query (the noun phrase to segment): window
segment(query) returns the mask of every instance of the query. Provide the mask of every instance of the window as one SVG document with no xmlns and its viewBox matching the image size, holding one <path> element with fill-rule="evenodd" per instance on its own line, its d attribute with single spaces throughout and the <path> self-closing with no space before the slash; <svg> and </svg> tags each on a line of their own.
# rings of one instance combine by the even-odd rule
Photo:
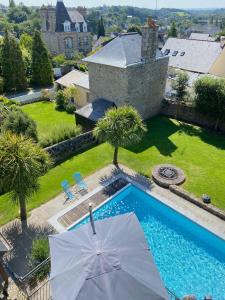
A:
<svg viewBox="0 0 225 300">
<path fill-rule="evenodd" d="M 80 32 L 80 24 L 78 23 L 76 23 L 75 26 L 76 31 L 79 32 Z"/>
<path fill-rule="evenodd" d="M 83 23 L 83 32 L 87 32 L 87 24 L 85 23 Z"/>
<path fill-rule="evenodd" d="M 70 22 L 68 21 L 66 21 L 63 23 L 64 27 L 64 32 L 70 32 L 71 31 Z"/>
<path fill-rule="evenodd" d="M 168 50 L 167 48 L 164 53 L 165 56 L 167 56 L 170 52 L 169 48 Z"/>
<path fill-rule="evenodd" d="M 179 51 L 174 51 L 172 55 L 173 56 L 177 56 L 178 52 Z"/>
<path fill-rule="evenodd" d="M 185 54 L 185 52 L 181 52 L 180 56 L 184 56 Z"/>
<path fill-rule="evenodd" d="M 82 42 L 81 37 L 78 37 L 78 45 L 81 46 L 82 44 Z"/>
<path fill-rule="evenodd" d="M 71 37 L 67 37 L 66 39 L 65 37 L 64 44 L 66 49 L 72 49 L 73 47 L 73 41 Z"/>
</svg>

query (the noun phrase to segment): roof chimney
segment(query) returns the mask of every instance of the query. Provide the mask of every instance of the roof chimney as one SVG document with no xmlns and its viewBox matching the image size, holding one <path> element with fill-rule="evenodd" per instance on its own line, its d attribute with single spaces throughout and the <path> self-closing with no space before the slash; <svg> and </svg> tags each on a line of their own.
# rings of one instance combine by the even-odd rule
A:
<svg viewBox="0 0 225 300">
<path fill-rule="evenodd" d="M 148 17 L 148 20 L 147 25 L 146 25 L 141 28 L 142 32 L 142 47 L 141 51 L 142 57 L 143 58 L 145 62 L 156 59 L 156 53 L 158 45 L 158 28 L 155 23 L 153 19 L 150 17 Z"/>
</svg>

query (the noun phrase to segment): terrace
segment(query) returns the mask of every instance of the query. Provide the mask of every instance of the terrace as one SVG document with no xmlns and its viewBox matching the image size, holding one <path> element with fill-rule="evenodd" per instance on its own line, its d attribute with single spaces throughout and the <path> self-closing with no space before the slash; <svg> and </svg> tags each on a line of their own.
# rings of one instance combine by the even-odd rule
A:
<svg viewBox="0 0 225 300">
<path fill-rule="evenodd" d="M 13 252 L 5 256 L 6 261 L 11 269 L 20 276 L 22 281 L 26 278 L 26 274 L 29 270 L 27 263 L 27 254 L 32 243 L 32 240 L 41 235 L 46 235 L 58 232 L 62 232 L 88 214 L 88 204 L 91 200 L 94 208 L 98 208 L 109 199 L 130 183 L 134 184 L 138 187 L 155 197 L 168 206 L 224 239 L 225 239 L 224 222 L 215 216 L 174 194 L 168 190 L 160 187 L 143 176 L 122 165 L 117 170 L 113 165 L 109 165 L 104 168 L 85 178 L 88 188 L 88 193 L 82 195 L 76 192 L 76 200 L 69 202 L 65 201 L 65 196 L 61 194 L 42 206 L 33 210 L 28 222 L 28 228 L 26 232 L 21 233 L 19 222 L 11 222 L 3 227 L 3 232 L 9 241 L 13 244 L 14 248 Z M 30 299 L 40 299 L 44 300 L 48 298 L 40 298 L 41 293 L 46 293 L 46 297 L 50 292 L 48 283 L 42 282 L 39 287 L 34 290 L 31 289 L 29 293 L 31 295 Z M 19 291 L 12 286 L 13 294 Z"/>
</svg>

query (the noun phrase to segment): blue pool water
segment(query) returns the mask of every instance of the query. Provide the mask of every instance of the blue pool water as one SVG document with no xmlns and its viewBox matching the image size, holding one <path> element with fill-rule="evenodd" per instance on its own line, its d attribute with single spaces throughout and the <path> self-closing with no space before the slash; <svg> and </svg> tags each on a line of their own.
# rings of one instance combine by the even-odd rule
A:
<svg viewBox="0 0 225 300">
<path fill-rule="evenodd" d="M 138 218 L 144 231 L 146 238 L 162 278 L 166 286 L 178 296 L 181 297 L 187 294 L 195 294 L 199 300 L 204 299 L 205 294 L 211 294 L 214 300 L 225 300 L 225 241 L 219 238 L 205 229 L 160 202 L 156 199 L 134 186 L 130 185 L 115 196 L 108 202 L 95 211 L 94 216 L 95 220 L 103 219 L 109 217 L 134 211 Z M 76 226 L 79 226 L 90 221 L 86 218 Z"/>
</svg>

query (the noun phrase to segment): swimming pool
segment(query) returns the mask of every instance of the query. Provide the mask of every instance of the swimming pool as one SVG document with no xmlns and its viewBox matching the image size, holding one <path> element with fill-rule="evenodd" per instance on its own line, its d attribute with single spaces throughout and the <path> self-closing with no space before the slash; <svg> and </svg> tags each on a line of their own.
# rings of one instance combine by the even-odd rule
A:
<svg viewBox="0 0 225 300">
<path fill-rule="evenodd" d="M 94 212 L 94 218 L 97 220 L 129 212 L 134 211 L 138 218 L 144 231 L 146 238 L 162 278 L 167 288 L 173 291 L 177 296 L 181 297 L 187 294 L 195 294 L 199 300 L 204 299 L 205 295 L 209 294 L 213 296 L 213 300 L 225 300 L 225 241 L 210 232 L 167 206 L 148 194 L 133 185 L 129 185 L 118 194 Z M 86 218 L 78 224 L 69 229 L 72 230 L 76 227 L 88 222 L 90 218 Z"/>
</svg>

